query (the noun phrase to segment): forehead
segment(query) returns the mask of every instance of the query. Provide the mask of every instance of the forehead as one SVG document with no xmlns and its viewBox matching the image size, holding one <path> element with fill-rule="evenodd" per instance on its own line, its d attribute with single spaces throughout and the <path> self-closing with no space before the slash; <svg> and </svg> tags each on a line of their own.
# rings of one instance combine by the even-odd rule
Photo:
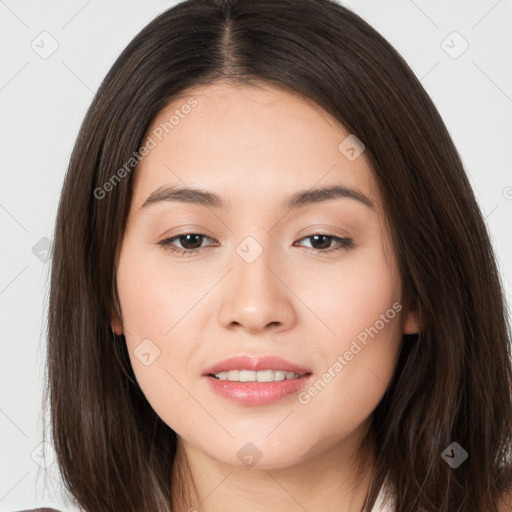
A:
<svg viewBox="0 0 512 512">
<path fill-rule="evenodd" d="M 278 201 L 297 190 L 339 184 L 358 189 L 379 205 L 378 189 L 363 153 L 355 159 L 348 159 L 345 150 L 349 134 L 333 117 L 309 100 L 289 91 L 269 85 L 234 85 L 221 82 L 193 88 L 183 92 L 158 113 L 145 136 L 152 139 L 152 149 L 142 158 L 135 172 L 134 206 L 139 209 L 151 192 L 164 185 L 174 185 L 204 188 L 234 200 L 238 197 L 242 204 L 273 196 Z"/>
</svg>

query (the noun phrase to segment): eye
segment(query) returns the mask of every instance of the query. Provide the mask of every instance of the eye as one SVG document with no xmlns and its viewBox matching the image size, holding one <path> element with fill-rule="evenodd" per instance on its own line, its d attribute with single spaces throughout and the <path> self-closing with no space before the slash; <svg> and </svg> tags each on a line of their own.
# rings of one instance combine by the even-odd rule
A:
<svg viewBox="0 0 512 512">
<path fill-rule="evenodd" d="M 324 253 L 328 253 L 334 251 L 338 251 L 343 249 L 347 249 L 352 248 L 354 244 L 353 239 L 349 238 L 343 238 L 325 233 L 320 233 L 318 234 L 310 235 L 301 239 L 302 240 L 311 240 L 311 248 L 317 252 Z M 334 248 L 330 243 L 334 241 L 335 243 Z"/>
<path fill-rule="evenodd" d="M 166 249 L 171 251 L 177 253 L 184 255 L 194 253 L 198 251 L 202 248 L 202 242 L 206 239 L 214 240 L 206 235 L 198 233 L 184 233 L 161 241 L 158 243 Z M 173 243 L 176 239 L 181 243 L 183 247 L 176 247 Z"/>
</svg>

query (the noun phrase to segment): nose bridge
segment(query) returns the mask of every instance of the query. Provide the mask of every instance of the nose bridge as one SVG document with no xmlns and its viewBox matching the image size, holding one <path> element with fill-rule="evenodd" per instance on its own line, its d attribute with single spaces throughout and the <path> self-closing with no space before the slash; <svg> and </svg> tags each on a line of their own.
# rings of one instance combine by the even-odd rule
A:
<svg viewBox="0 0 512 512">
<path fill-rule="evenodd" d="M 260 293 L 260 288 L 270 291 L 270 288 L 274 287 L 276 283 L 271 282 L 270 276 L 274 277 L 268 268 L 276 265 L 276 261 L 275 253 L 269 245 L 269 238 L 262 235 L 258 236 L 259 242 L 254 236 L 250 235 L 242 240 L 238 245 L 235 250 L 237 256 L 235 259 L 235 272 L 238 279 L 237 284 L 237 288 L 244 291 L 244 295 L 252 290 L 256 293 Z"/>
</svg>

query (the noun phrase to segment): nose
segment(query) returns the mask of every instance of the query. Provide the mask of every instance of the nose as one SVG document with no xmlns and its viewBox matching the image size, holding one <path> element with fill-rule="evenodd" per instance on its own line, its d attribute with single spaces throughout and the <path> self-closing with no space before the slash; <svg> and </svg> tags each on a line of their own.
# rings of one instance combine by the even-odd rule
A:
<svg viewBox="0 0 512 512">
<path fill-rule="evenodd" d="M 290 271 L 286 269 L 286 263 L 283 258 L 277 258 L 269 248 L 263 246 L 257 247 L 254 241 L 244 248 L 249 250 L 244 253 L 243 249 L 235 250 L 231 260 L 234 268 L 226 278 L 223 300 L 219 313 L 219 320 L 223 326 L 230 329 L 237 328 L 253 334 L 263 331 L 277 332 L 291 328 L 296 320 L 296 311 L 294 305 L 294 294 L 290 285 Z M 246 255 L 253 251 L 258 253 L 263 250 L 254 260 Z"/>
</svg>

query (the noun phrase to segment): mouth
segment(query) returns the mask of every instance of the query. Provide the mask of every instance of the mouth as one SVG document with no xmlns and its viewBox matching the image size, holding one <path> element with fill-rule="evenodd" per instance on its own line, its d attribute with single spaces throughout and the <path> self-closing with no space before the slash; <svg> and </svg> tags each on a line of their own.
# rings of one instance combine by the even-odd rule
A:
<svg viewBox="0 0 512 512">
<path fill-rule="evenodd" d="M 310 375 L 310 372 L 302 373 L 289 372 L 284 370 L 273 370 L 269 369 L 256 371 L 244 369 L 240 370 L 236 369 L 235 370 L 223 371 L 215 374 L 213 373 L 206 375 L 222 381 L 237 382 L 276 382 L 301 378 L 305 375 Z"/>
<path fill-rule="evenodd" d="M 207 369 L 203 373 L 212 390 L 224 398 L 245 405 L 263 405 L 272 403 L 298 392 L 302 388 L 311 380 L 312 372 L 296 364 L 274 356 L 253 356 L 241 355 L 224 360 Z"/>
</svg>

